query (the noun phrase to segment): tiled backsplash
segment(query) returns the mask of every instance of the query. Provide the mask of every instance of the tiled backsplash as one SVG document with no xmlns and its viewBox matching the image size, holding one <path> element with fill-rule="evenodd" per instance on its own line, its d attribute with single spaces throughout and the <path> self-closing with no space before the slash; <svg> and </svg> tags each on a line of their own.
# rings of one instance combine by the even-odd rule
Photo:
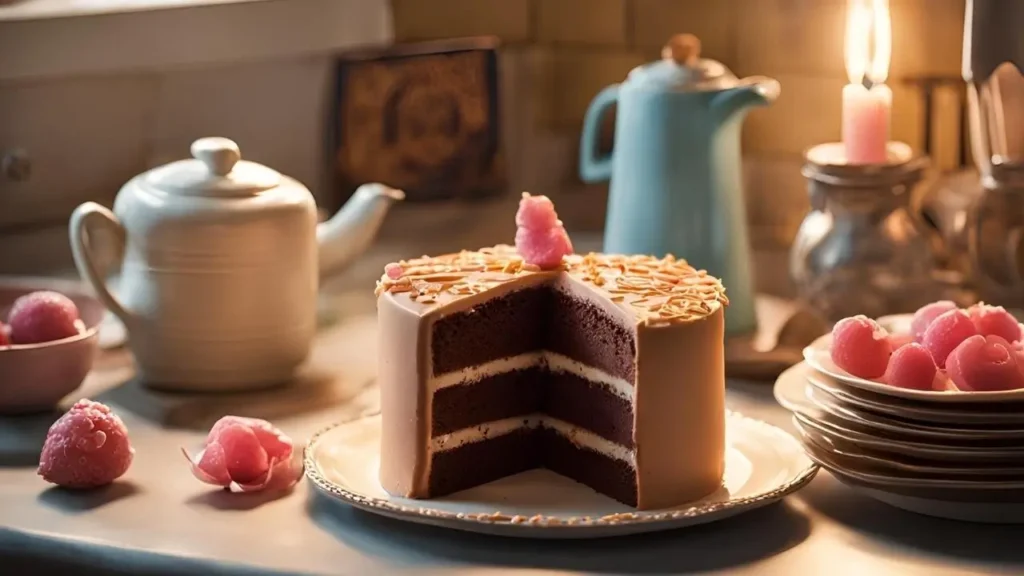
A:
<svg viewBox="0 0 1024 576">
<path fill-rule="evenodd" d="M 704 56 L 722 61 L 738 75 L 768 74 L 782 81 L 782 97 L 770 108 L 752 111 L 744 126 L 749 214 L 756 238 L 788 243 L 807 207 L 803 178 L 799 175 L 802 151 L 813 144 L 839 139 L 842 87 L 846 82 L 843 55 L 846 0 L 392 0 L 395 36 L 400 42 L 474 35 L 497 35 L 504 44 L 506 125 L 509 131 L 511 185 L 559 195 L 568 219 L 599 225 L 601 217 L 592 215 L 594 197 L 601 188 L 583 186 L 575 177 L 577 131 L 589 101 L 604 86 L 622 80 L 632 67 L 657 57 L 667 37 L 687 31 L 701 37 Z M 894 90 L 893 137 L 921 150 L 925 119 L 921 97 L 906 80 L 927 75 L 958 77 L 959 73 L 965 0 L 892 0 L 893 54 L 889 83 Z M 943 151 L 946 167 L 957 158 L 959 104 L 954 96 L 940 99 L 932 120 L 938 126 L 931 150 Z"/>
</svg>

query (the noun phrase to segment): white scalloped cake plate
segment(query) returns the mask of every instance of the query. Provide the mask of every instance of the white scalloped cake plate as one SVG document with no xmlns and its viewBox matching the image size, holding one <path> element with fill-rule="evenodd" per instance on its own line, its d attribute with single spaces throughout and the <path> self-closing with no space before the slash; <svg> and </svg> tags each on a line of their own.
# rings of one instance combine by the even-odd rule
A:
<svg viewBox="0 0 1024 576">
<path fill-rule="evenodd" d="M 853 387 L 883 395 L 928 402 L 965 403 L 1010 402 L 1024 402 L 1024 389 L 993 392 L 965 392 L 957 390 L 937 391 L 925 391 L 899 388 L 882 383 L 853 376 L 839 367 L 832 361 L 829 351 L 831 333 L 820 337 L 804 349 L 803 354 L 806 362 L 816 370 L 841 382 Z M 894 315 L 879 318 L 878 323 L 892 333 L 904 333 L 909 331 L 909 325 L 913 315 Z"/>
<path fill-rule="evenodd" d="M 305 450 L 306 474 L 314 487 L 327 497 L 369 512 L 410 522 L 505 536 L 533 538 L 596 538 L 659 531 L 717 521 L 773 503 L 809 484 L 819 468 L 807 456 L 798 440 L 777 427 L 730 412 L 727 419 L 728 448 L 723 488 L 702 500 L 672 509 L 637 511 L 600 494 L 583 485 L 546 470 L 531 470 L 440 499 L 414 500 L 387 495 L 378 480 L 381 422 L 379 414 L 332 426 L 314 436 Z"/>
</svg>

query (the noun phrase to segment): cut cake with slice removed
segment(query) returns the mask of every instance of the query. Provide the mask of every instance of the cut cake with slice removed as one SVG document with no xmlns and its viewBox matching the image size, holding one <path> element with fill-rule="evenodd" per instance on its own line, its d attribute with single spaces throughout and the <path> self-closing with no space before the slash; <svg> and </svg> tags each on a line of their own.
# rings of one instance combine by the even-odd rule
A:
<svg viewBox="0 0 1024 576">
<path fill-rule="evenodd" d="M 544 271 L 525 263 L 511 246 L 497 247 L 393 263 L 378 283 L 379 354 L 382 424 L 380 483 L 391 495 L 413 498 L 436 498 L 533 468 L 545 467 L 637 509 L 667 508 L 696 500 L 717 490 L 723 481 L 725 445 L 724 309 L 728 302 L 721 281 L 676 259 L 595 254 L 566 256 L 559 270 Z"/>
</svg>

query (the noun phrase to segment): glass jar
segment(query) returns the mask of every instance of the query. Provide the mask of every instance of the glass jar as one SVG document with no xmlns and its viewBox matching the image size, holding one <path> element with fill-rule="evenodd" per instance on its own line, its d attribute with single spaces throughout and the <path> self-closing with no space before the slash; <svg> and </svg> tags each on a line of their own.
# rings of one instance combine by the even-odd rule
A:
<svg viewBox="0 0 1024 576">
<path fill-rule="evenodd" d="M 927 158 L 914 155 L 905 143 L 889 143 L 889 163 L 879 165 L 853 165 L 845 163 L 842 143 L 821 144 L 808 150 L 803 173 L 808 181 L 811 209 L 801 225 L 790 254 L 790 273 L 801 299 L 831 322 L 857 313 L 873 317 L 913 311 L 938 297 L 943 291 L 933 275 L 934 257 L 931 243 L 909 211 L 911 191 L 921 179 L 928 162 Z"/>
</svg>

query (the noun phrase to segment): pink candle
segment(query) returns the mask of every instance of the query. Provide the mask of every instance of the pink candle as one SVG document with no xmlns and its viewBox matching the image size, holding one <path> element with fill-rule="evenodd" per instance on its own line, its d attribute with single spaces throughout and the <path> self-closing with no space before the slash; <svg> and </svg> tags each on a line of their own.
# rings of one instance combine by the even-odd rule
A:
<svg viewBox="0 0 1024 576">
<path fill-rule="evenodd" d="M 874 86 L 869 90 L 860 84 L 848 84 L 843 88 L 842 115 L 842 136 L 847 162 L 851 164 L 879 164 L 887 162 L 887 143 L 889 141 L 892 98 L 891 88 L 883 84 Z"/>
<path fill-rule="evenodd" d="M 887 145 L 890 134 L 890 120 L 892 101 L 892 90 L 884 84 L 888 73 L 892 45 L 889 0 L 848 0 L 845 46 L 845 64 L 850 83 L 844 87 L 842 97 L 842 140 L 845 148 L 846 160 L 849 164 L 882 164 L 887 162 Z"/>
</svg>

